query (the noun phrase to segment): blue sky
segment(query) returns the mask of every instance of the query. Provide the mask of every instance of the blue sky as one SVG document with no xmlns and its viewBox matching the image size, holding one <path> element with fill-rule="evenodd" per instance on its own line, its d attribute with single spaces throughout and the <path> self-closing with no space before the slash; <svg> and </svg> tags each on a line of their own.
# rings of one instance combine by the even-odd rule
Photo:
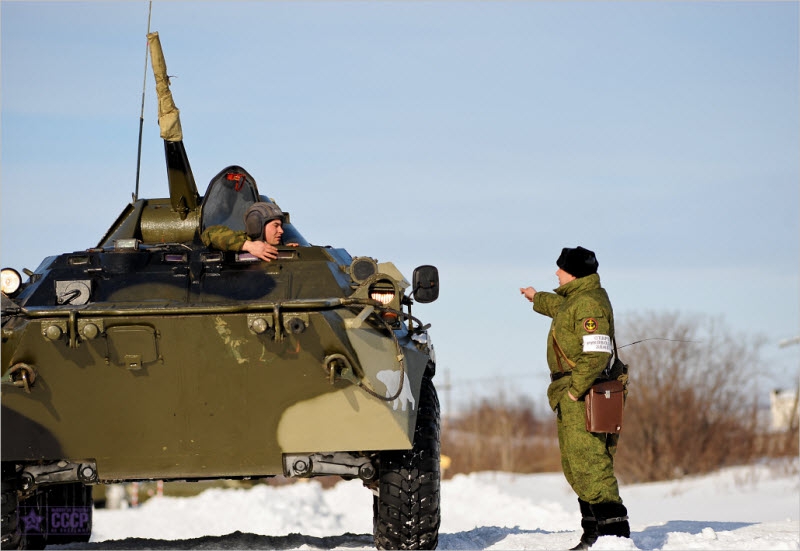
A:
<svg viewBox="0 0 800 551">
<path fill-rule="evenodd" d="M 791 386 L 797 383 L 800 347 L 778 348 L 778 341 L 800 335 L 800 216 L 800 133 L 797 2 L 596 2 L 479 1 L 153 2 L 151 29 L 160 33 L 189 157 L 201 194 L 212 176 L 231 163 L 243 166 L 256 178 L 261 192 L 275 198 L 309 241 L 396 263 L 408 276 L 417 264 L 437 264 L 443 280 L 439 302 L 415 306 L 414 314 L 429 322 L 439 361 L 461 399 L 502 388 L 541 399 L 547 382 L 543 347 L 549 321 L 533 313 L 518 287 L 555 288 L 555 260 L 564 245 L 594 249 L 619 322 L 628 314 L 672 312 L 718 318 L 737 334 L 765 336 L 765 388 Z M 4 2 L 0 3 L 0 99 L 2 122 L 0 181 L 0 262 L 5 266 L 34 269 L 45 256 L 94 246 L 134 191 L 148 12 L 148 2 Z M 167 194 L 162 142 L 158 133 L 152 75 L 148 65 L 140 197 L 159 197 Z"/>
</svg>

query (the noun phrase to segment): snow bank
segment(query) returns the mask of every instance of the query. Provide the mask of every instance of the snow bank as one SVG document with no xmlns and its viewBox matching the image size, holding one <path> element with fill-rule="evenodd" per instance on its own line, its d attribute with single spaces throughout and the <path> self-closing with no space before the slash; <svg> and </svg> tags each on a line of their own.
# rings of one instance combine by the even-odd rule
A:
<svg viewBox="0 0 800 551">
<path fill-rule="evenodd" d="M 356 481 L 342 482 L 327 491 L 313 481 L 278 487 L 262 485 L 247 489 L 212 489 L 190 498 L 155 497 L 135 509 L 97 510 L 91 543 L 61 547 L 76 549 L 372 549 L 372 494 Z M 691 549 L 800 549 L 800 482 L 797 475 L 799 461 L 780 469 L 764 465 L 726 469 L 708 476 L 681 479 L 677 481 L 623 486 L 621 492 L 630 514 L 632 539 L 602 537 L 592 549 L 654 550 Z M 560 474 L 522 475 L 494 472 L 459 475 L 442 484 L 442 520 L 439 549 L 568 549 L 579 539 L 579 515 L 576 499 Z"/>
</svg>

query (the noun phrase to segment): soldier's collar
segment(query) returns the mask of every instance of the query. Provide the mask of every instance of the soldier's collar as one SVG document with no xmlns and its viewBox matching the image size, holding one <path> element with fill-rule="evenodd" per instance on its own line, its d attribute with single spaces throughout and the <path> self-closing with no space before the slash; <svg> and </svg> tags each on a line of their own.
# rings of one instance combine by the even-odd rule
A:
<svg viewBox="0 0 800 551">
<path fill-rule="evenodd" d="M 555 289 L 554 292 L 565 297 L 573 293 L 600 287 L 600 281 L 599 274 L 594 273 L 584 277 L 575 279 Z"/>
</svg>

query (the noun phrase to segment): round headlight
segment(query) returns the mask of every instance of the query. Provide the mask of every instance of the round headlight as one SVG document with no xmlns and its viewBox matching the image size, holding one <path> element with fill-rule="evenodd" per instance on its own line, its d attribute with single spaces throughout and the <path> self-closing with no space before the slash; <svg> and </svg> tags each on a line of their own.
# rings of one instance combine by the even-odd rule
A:
<svg viewBox="0 0 800 551">
<path fill-rule="evenodd" d="M 21 287 L 21 276 L 17 271 L 11 268 L 4 268 L 0 273 L 0 279 L 3 293 L 10 295 L 16 292 Z"/>
</svg>

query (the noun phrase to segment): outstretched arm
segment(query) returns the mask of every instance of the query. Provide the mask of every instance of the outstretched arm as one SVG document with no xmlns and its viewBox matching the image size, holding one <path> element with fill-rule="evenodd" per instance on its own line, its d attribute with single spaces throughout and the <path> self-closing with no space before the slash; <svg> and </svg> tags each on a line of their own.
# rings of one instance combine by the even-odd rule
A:
<svg viewBox="0 0 800 551">
<path fill-rule="evenodd" d="M 201 240 L 207 246 L 226 251 L 242 251 L 247 252 L 260 259 L 268 262 L 277 258 L 277 248 L 262 241 L 252 241 L 248 240 L 246 233 L 241 231 L 235 231 L 223 225 L 217 225 L 207 228 L 201 235 Z"/>
<path fill-rule="evenodd" d="M 534 298 L 534 297 L 537 292 L 535 288 L 529 286 L 529 287 L 524 288 L 520 288 L 520 292 L 528 301 L 533 302 Z"/>
<path fill-rule="evenodd" d="M 241 249 L 260 259 L 268 262 L 277 258 L 277 248 L 262 241 L 246 241 L 242 244 Z"/>
<path fill-rule="evenodd" d="M 201 241 L 208 247 L 212 247 L 218 250 L 227 251 L 237 251 L 242 250 L 242 245 L 248 240 L 245 232 L 232 230 L 226 226 L 222 225 L 217 225 L 209 227 L 201 233 Z"/>
<path fill-rule="evenodd" d="M 546 292 L 539 292 L 534 288 L 530 286 L 525 288 L 520 288 L 520 292 L 528 301 L 532 302 L 534 311 L 552 318 L 554 316 L 563 300 L 563 297 L 554 293 Z"/>
</svg>

